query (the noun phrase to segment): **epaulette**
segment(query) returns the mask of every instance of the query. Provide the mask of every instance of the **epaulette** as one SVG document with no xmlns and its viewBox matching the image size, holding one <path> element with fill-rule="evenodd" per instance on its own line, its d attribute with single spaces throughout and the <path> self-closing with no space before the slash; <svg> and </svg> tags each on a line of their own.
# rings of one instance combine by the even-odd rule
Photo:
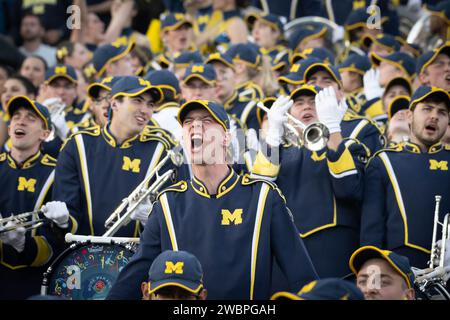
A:
<svg viewBox="0 0 450 320">
<path fill-rule="evenodd" d="M 365 120 L 369 123 L 376 127 L 376 128 L 382 135 L 382 131 L 378 124 L 373 120 L 365 116 L 360 115 L 355 113 L 356 112 L 346 112 L 343 118 L 343 121 L 348 121 Z"/>
<path fill-rule="evenodd" d="M 51 166 L 55 167 L 57 164 L 57 160 L 49 155 L 47 154 L 46 154 L 42 157 L 41 162 L 44 165 Z"/>
<path fill-rule="evenodd" d="M 60 151 L 62 151 L 67 143 L 69 141 L 75 136 L 77 135 L 84 134 L 92 136 L 99 136 L 101 133 L 101 127 L 99 126 L 92 126 L 94 127 L 85 128 L 76 132 L 71 134 L 67 139 L 65 139 L 60 149 Z"/>
<path fill-rule="evenodd" d="M 247 89 L 239 93 L 238 97 L 238 101 L 241 102 L 247 102 L 255 99 L 256 97 L 256 91 L 252 88 L 247 88 Z"/>
<path fill-rule="evenodd" d="M 446 151 L 450 151 L 450 144 L 444 144 L 444 148 Z"/>
<path fill-rule="evenodd" d="M 151 140 L 162 142 L 166 149 L 170 149 L 177 144 L 173 139 L 168 131 L 162 128 L 159 128 L 148 126 L 141 132 L 139 140 L 142 142 L 152 141 Z"/>
<path fill-rule="evenodd" d="M 0 162 L 2 162 L 6 160 L 7 156 L 8 155 L 4 152 L 0 154 Z"/>
<path fill-rule="evenodd" d="M 404 143 L 399 143 L 397 144 L 391 145 L 385 148 L 379 150 L 374 153 L 372 157 L 368 160 L 366 167 L 370 164 L 370 162 L 380 154 L 384 152 L 401 152 L 403 149 Z"/>
<path fill-rule="evenodd" d="M 168 187 L 163 190 L 158 194 L 157 199 L 164 193 L 169 192 L 186 192 L 188 189 L 188 183 L 184 180 L 182 180 L 175 184 Z"/>
<path fill-rule="evenodd" d="M 258 178 L 250 177 L 249 174 L 244 174 L 241 184 L 244 185 L 250 185 L 256 183 L 264 183 L 270 186 L 272 190 L 273 190 L 277 191 L 281 198 L 283 199 L 284 203 L 286 203 L 286 199 L 282 192 L 275 183 L 272 182 L 262 178 Z"/>
</svg>

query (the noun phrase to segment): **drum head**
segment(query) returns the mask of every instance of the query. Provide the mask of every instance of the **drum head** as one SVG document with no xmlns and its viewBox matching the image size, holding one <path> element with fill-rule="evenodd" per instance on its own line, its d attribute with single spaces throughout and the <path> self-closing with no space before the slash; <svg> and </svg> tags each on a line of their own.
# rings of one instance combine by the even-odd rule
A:
<svg viewBox="0 0 450 320">
<path fill-rule="evenodd" d="M 85 244 L 71 247 L 61 254 L 55 261 L 49 269 L 46 275 L 47 290 L 46 295 L 53 295 L 72 300 L 101 300 L 105 299 L 117 278 L 119 273 L 128 262 L 134 253 L 130 250 L 121 245 L 115 244 Z"/>
</svg>

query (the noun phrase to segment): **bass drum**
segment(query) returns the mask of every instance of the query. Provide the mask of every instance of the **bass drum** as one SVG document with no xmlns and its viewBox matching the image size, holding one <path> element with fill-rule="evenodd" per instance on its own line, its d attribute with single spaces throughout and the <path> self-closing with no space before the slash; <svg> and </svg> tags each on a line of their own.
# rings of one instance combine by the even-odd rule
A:
<svg viewBox="0 0 450 320">
<path fill-rule="evenodd" d="M 41 295 L 48 295 L 57 296 L 69 300 L 101 300 L 105 299 L 117 278 L 119 273 L 128 263 L 135 251 L 133 247 L 120 244 L 96 244 L 88 242 L 82 243 L 75 243 L 59 255 L 44 274 L 41 290 Z"/>
</svg>

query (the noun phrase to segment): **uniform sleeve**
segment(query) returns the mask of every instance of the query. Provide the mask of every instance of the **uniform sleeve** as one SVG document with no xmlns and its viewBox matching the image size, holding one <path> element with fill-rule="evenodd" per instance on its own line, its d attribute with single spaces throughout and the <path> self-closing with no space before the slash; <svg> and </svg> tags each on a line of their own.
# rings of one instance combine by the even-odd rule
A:
<svg viewBox="0 0 450 320">
<path fill-rule="evenodd" d="M 161 228 L 159 216 L 160 218 L 162 215 L 162 209 L 160 203 L 156 202 L 153 208 L 152 212 L 141 236 L 138 251 L 120 273 L 117 280 L 109 292 L 107 299 L 114 300 L 136 300 L 141 299 L 142 295 L 140 287 L 141 283 L 148 280 L 148 272 L 153 261 L 161 252 Z"/>
<path fill-rule="evenodd" d="M 282 271 L 288 279 L 291 291 L 297 292 L 306 284 L 314 280 L 318 279 L 318 276 L 305 246 L 296 229 L 292 216 L 278 192 L 274 190 L 273 195 L 271 230 L 271 246 L 274 255 Z"/>
<path fill-rule="evenodd" d="M 68 231 L 74 234 L 77 232 L 78 225 L 83 222 L 82 209 L 82 205 L 86 200 L 82 197 L 83 193 L 81 188 L 81 184 L 77 168 L 76 155 L 77 153 L 74 139 L 70 139 L 60 153 L 55 171 L 55 178 L 52 193 L 52 197 L 54 201 L 61 201 L 66 203 L 70 215 Z"/>
<path fill-rule="evenodd" d="M 386 215 L 385 200 L 386 196 L 383 175 L 384 169 L 380 159 L 376 156 L 370 161 L 365 174 L 365 185 L 361 223 L 361 245 L 372 245 L 381 248 L 383 248 L 385 244 L 386 226 Z"/>
<path fill-rule="evenodd" d="M 357 201 L 358 202 L 362 201 L 364 186 L 364 169 L 365 163 L 369 156 L 368 151 L 364 147 L 364 146 L 352 140 L 344 140 L 339 146 L 337 151 L 329 150 L 327 152 L 327 163 L 332 183 L 334 194 L 338 199 Z"/>
<path fill-rule="evenodd" d="M 257 178 L 262 178 L 266 179 L 270 181 L 275 181 L 279 173 L 281 166 L 281 155 L 282 147 L 274 148 L 270 147 L 267 143 L 263 142 L 260 149 L 256 155 L 253 165 L 251 169 L 251 176 Z M 274 159 L 278 159 L 278 162 L 274 161 Z"/>
</svg>

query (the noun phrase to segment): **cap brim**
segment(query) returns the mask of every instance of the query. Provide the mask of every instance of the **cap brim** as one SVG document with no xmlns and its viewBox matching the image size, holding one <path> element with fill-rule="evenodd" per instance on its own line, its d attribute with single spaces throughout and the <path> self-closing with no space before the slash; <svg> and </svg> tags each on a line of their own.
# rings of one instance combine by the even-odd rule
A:
<svg viewBox="0 0 450 320">
<path fill-rule="evenodd" d="M 111 88 L 103 84 L 99 83 L 92 83 L 92 84 L 88 86 L 87 91 L 88 96 L 92 99 L 96 99 L 98 96 L 101 88 L 108 91 L 111 91 Z"/>
<path fill-rule="evenodd" d="M 205 108 L 213 117 L 219 124 L 221 124 L 225 131 L 228 131 L 227 125 L 221 120 L 220 120 L 207 104 L 205 101 L 199 100 L 193 100 L 188 102 L 187 102 L 181 106 L 178 112 L 177 118 L 180 125 L 183 125 L 183 122 L 186 116 L 191 109 L 196 108 Z"/>
<path fill-rule="evenodd" d="M 182 26 L 183 25 L 187 24 L 191 26 L 191 28 L 193 27 L 193 23 L 189 20 L 188 19 L 185 19 L 178 21 L 176 24 L 162 28 L 162 32 L 174 30 L 176 30 Z"/>
<path fill-rule="evenodd" d="M 443 53 L 443 51 L 448 51 L 447 54 L 450 58 L 450 41 L 447 41 L 446 43 L 437 50 L 436 51 L 423 65 L 420 70 L 420 72 L 421 74 L 424 70 L 426 68 L 431 64 L 433 63 L 436 58 L 439 54 Z"/>
<path fill-rule="evenodd" d="M 359 271 L 365 262 L 371 259 L 376 258 L 380 258 L 387 261 L 405 280 L 409 288 L 411 288 L 413 284 L 410 281 L 409 277 L 390 259 L 388 255 L 381 250 L 373 246 L 364 246 L 355 251 L 350 258 L 349 265 L 352 272 L 356 275 Z"/>
<path fill-rule="evenodd" d="M 119 96 L 134 97 L 138 96 L 148 91 L 151 95 L 155 103 L 160 103 L 163 99 L 163 94 L 161 90 L 161 89 L 156 86 L 149 86 L 151 87 L 146 87 L 142 89 L 138 88 L 138 89 L 131 90 L 127 92 L 119 92 L 117 93 L 112 97 L 113 99 Z"/>
<path fill-rule="evenodd" d="M 205 64 L 207 64 L 215 62 L 219 62 L 234 70 L 235 70 L 235 68 L 233 64 L 229 62 L 222 58 L 213 58 L 211 59 L 207 59 L 205 62 Z"/>
<path fill-rule="evenodd" d="M 410 95 L 412 94 L 412 85 L 410 80 L 406 78 L 402 77 L 397 77 L 395 78 L 394 78 L 390 81 L 388 83 L 385 88 L 383 95 L 384 96 L 389 90 L 392 86 L 397 85 L 401 85 L 406 86 L 408 90 Z"/>
<path fill-rule="evenodd" d="M 390 120 L 395 114 L 397 112 L 401 110 L 408 110 L 409 108 L 410 98 L 407 96 L 396 96 L 390 103 L 388 107 L 388 119 Z"/>
<path fill-rule="evenodd" d="M 446 100 L 447 109 L 450 109 L 450 93 L 442 89 L 439 89 L 439 88 L 429 92 L 421 97 L 411 101 L 410 104 L 410 109 L 418 103 L 423 102 L 421 101 L 425 100 L 432 95 L 440 95 L 442 96 L 444 100 Z"/>
<path fill-rule="evenodd" d="M 69 75 L 65 74 L 56 74 L 52 76 L 45 80 L 45 84 L 49 84 L 53 81 L 58 78 L 64 78 L 75 84 L 79 83 L 77 81 Z"/>
<path fill-rule="evenodd" d="M 34 110 L 38 115 L 44 122 L 46 128 L 48 131 L 49 127 L 50 127 L 46 117 L 40 111 L 32 100 L 25 96 L 16 96 L 9 101 L 6 107 L 6 109 L 11 119 L 15 109 L 21 107 L 28 107 Z"/>
<path fill-rule="evenodd" d="M 97 73 L 97 77 L 101 77 L 105 71 L 108 64 L 116 61 L 122 58 L 131 51 L 132 51 L 136 43 L 134 42 L 136 41 L 129 41 L 128 45 L 126 46 L 122 46 L 125 48 L 121 50 L 123 51 L 119 51 L 118 54 L 112 57 L 106 61 L 102 67 Z"/>
<path fill-rule="evenodd" d="M 292 74 L 286 74 L 288 75 L 278 77 L 278 82 L 291 84 L 296 85 L 300 85 L 304 83 L 304 80 L 300 78 L 296 75 Z"/>
<path fill-rule="evenodd" d="M 339 85 L 341 88 L 342 86 L 342 81 L 338 79 L 336 75 L 331 68 L 327 65 L 323 63 L 319 62 L 311 64 L 305 71 L 304 74 L 304 80 L 307 84 L 308 80 L 308 74 L 312 73 L 315 69 L 317 69 L 321 68 L 326 70 L 333 78 Z"/>
<path fill-rule="evenodd" d="M 381 63 L 382 62 L 386 62 L 400 69 L 407 75 L 408 75 L 410 78 L 409 73 L 402 64 L 396 61 L 388 59 L 387 57 L 383 57 L 373 52 L 369 55 L 371 61 L 375 66 L 379 66 Z"/>
<path fill-rule="evenodd" d="M 192 79 L 196 78 L 199 79 L 205 83 L 209 85 L 214 85 L 216 81 L 217 80 L 209 80 L 202 76 L 203 75 L 195 74 L 191 74 L 184 79 L 183 78 L 183 83 L 185 84 Z"/>
<path fill-rule="evenodd" d="M 289 292 L 277 292 L 269 299 L 272 300 L 305 300 L 303 299 L 297 295 Z"/>
<path fill-rule="evenodd" d="M 166 287 L 178 287 L 183 289 L 189 292 L 194 294 L 198 294 L 203 287 L 203 284 L 200 283 L 200 284 L 190 281 L 179 279 L 173 280 L 175 279 L 170 279 L 166 280 L 158 281 L 154 282 L 150 282 L 149 289 L 149 293 L 151 294 L 160 289 Z"/>
<path fill-rule="evenodd" d="M 306 87 L 305 86 L 296 89 L 290 93 L 290 98 L 293 100 L 300 95 L 305 93 L 309 93 L 315 95 L 318 93 L 314 88 Z"/>
</svg>

